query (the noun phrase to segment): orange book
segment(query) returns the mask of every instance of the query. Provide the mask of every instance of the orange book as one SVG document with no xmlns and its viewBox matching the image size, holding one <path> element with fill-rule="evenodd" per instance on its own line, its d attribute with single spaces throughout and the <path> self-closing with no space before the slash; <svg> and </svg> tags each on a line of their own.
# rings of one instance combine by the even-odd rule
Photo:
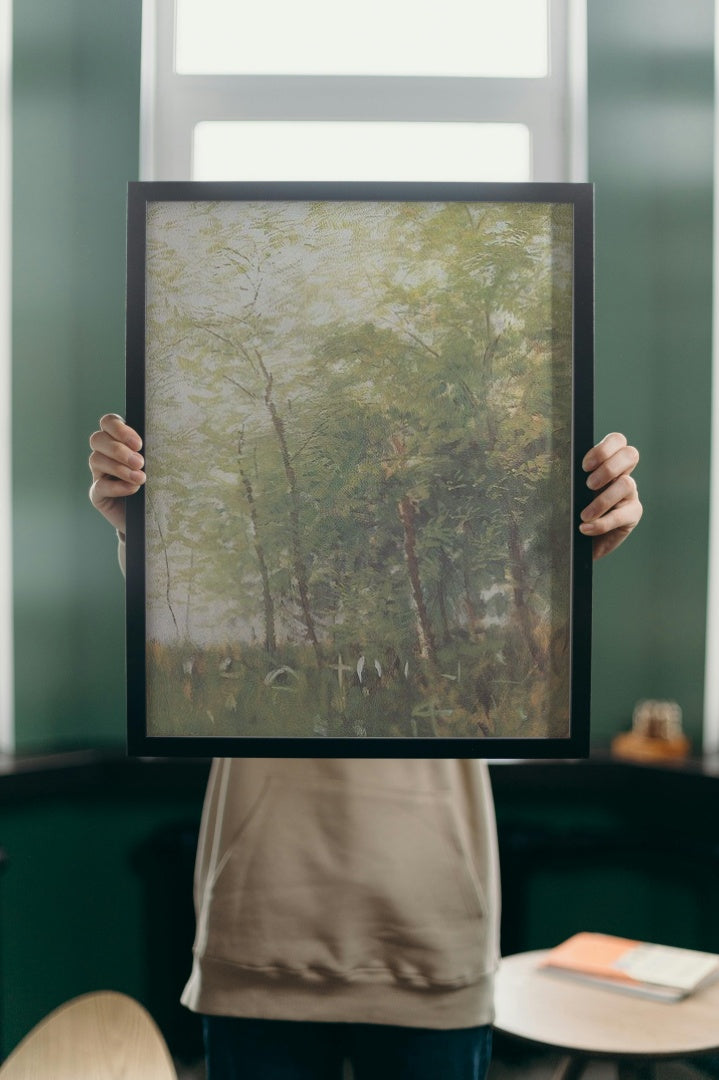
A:
<svg viewBox="0 0 719 1080">
<path fill-rule="evenodd" d="M 549 972 L 579 979 L 618 990 L 667 1001 L 678 1000 L 706 985 L 719 975 L 719 955 L 692 950 L 653 944 L 597 933 L 583 932 L 577 934 L 550 951 L 542 962 L 542 966 Z"/>
</svg>

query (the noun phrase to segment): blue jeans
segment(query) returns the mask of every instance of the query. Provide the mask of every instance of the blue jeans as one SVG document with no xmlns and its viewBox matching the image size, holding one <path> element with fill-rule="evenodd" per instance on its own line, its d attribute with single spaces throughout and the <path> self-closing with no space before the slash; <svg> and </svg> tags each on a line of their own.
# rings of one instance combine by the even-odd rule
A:
<svg viewBox="0 0 719 1080">
<path fill-rule="evenodd" d="M 351 1023 L 304 1022 L 207 1016 L 203 1018 L 208 1080 L 342 1080 L 344 1059 L 352 1063 L 354 1080 L 484 1080 L 491 1056 L 491 1026 L 445 1030 Z"/>
</svg>

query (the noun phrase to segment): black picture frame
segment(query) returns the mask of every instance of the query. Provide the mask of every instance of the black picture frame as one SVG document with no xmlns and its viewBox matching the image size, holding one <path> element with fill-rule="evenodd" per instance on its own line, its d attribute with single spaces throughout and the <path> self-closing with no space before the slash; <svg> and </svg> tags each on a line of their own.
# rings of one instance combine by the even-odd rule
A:
<svg viewBox="0 0 719 1080">
<path fill-rule="evenodd" d="M 589 500 L 580 460 L 593 443 L 593 188 L 587 183 L 264 183 L 142 182 L 128 185 L 126 419 L 143 436 L 148 485 L 127 503 L 127 748 L 131 755 L 176 756 L 581 758 L 589 753 L 592 541 L 578 533 L 579 513 Z M 424 580 L 411 570 L 410 518 L 430 582 L 425 599 L 443 642 L 430 653 L 420 611 Z M 249 569 L 263 527 L 273 567 Z M 349 568 L 362 585 L 352 590 L 339 575 Z M 304 609 L 316 603 L 322 610 L 311 624 Z M 392 582 L 379 597 L 382 566 Z M 333 493 L 325 469 L 341 473 Z M 364 458 L 346 450 L 363 443 Z"/>
</svg>

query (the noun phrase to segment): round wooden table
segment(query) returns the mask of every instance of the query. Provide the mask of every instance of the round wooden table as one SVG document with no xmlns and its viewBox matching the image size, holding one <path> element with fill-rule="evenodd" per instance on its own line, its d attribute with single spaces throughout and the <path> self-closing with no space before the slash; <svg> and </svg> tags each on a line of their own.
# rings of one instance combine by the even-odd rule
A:
<svg viewBox="0 0 719 1080">
<path fill-rule="evenodd" d="M 101 991 L 83 995 L 60 1006 L 39 1023 L 22 1041 L 0 1067 L 1 1080 L 167 1080 L 177 1080 L 177 1073 L 164 1040 L 156 1024 L 141 1004 L 126 995 L 112 991 Z"/>
<path fill-rule="evenodd" d="M 508 956 L 502 960 L 497 977 L 495 996 L 496 1010 L 495 1028 L 498 1032 L 544 1047 L 562 1051 L 565 1055 L 552 1080 L 568 1080 L 579 1076 L 591 1058 L 610 1058 L 616 1061 L 620 1076 L 649 1075 L 654 1059 L 684 1057 L 719 1050 L 719 981 L 677 1002 L 661 1002 L 590 985 L 543 970 L 539 965 L 547 951 L 535 951 Z"/>
</svg>

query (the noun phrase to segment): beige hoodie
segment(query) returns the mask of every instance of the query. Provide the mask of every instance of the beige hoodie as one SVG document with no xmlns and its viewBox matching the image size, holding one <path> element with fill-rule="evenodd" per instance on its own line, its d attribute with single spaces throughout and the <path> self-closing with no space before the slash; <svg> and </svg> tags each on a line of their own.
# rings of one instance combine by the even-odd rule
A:
<svg viewBox="0 0 719 1080">
<path fill-rule="evenodd" d="M 197 923 L 193 970 L 182 999 L 193 1010 L 213 1014 L 285 1019 L 380 1023 L 437 1028 L 463 1027 L 492 1022 L 492 978 L 498 956 L 499 894 L 494 814 L 486 766 L 477 761 L 439 760 L 271 759 L 226 759 L 214 761 L 206 797 L 196 867 L 195 896 Z"/>
<path fill-rule="evenodd" d="M 498 959 L 500 900 L 495 818 L 486 763 L 471 760 L 234 758 L 214 760 L 205 799 L 195 874 L 196 935 L 193 968 L 182 999 L 190 1009 L 209 1014 L 276 1019 L 378 1023 L 433 1028 L 467 1027 L 492 1022 L 493 977 Z"/>
</svg>

